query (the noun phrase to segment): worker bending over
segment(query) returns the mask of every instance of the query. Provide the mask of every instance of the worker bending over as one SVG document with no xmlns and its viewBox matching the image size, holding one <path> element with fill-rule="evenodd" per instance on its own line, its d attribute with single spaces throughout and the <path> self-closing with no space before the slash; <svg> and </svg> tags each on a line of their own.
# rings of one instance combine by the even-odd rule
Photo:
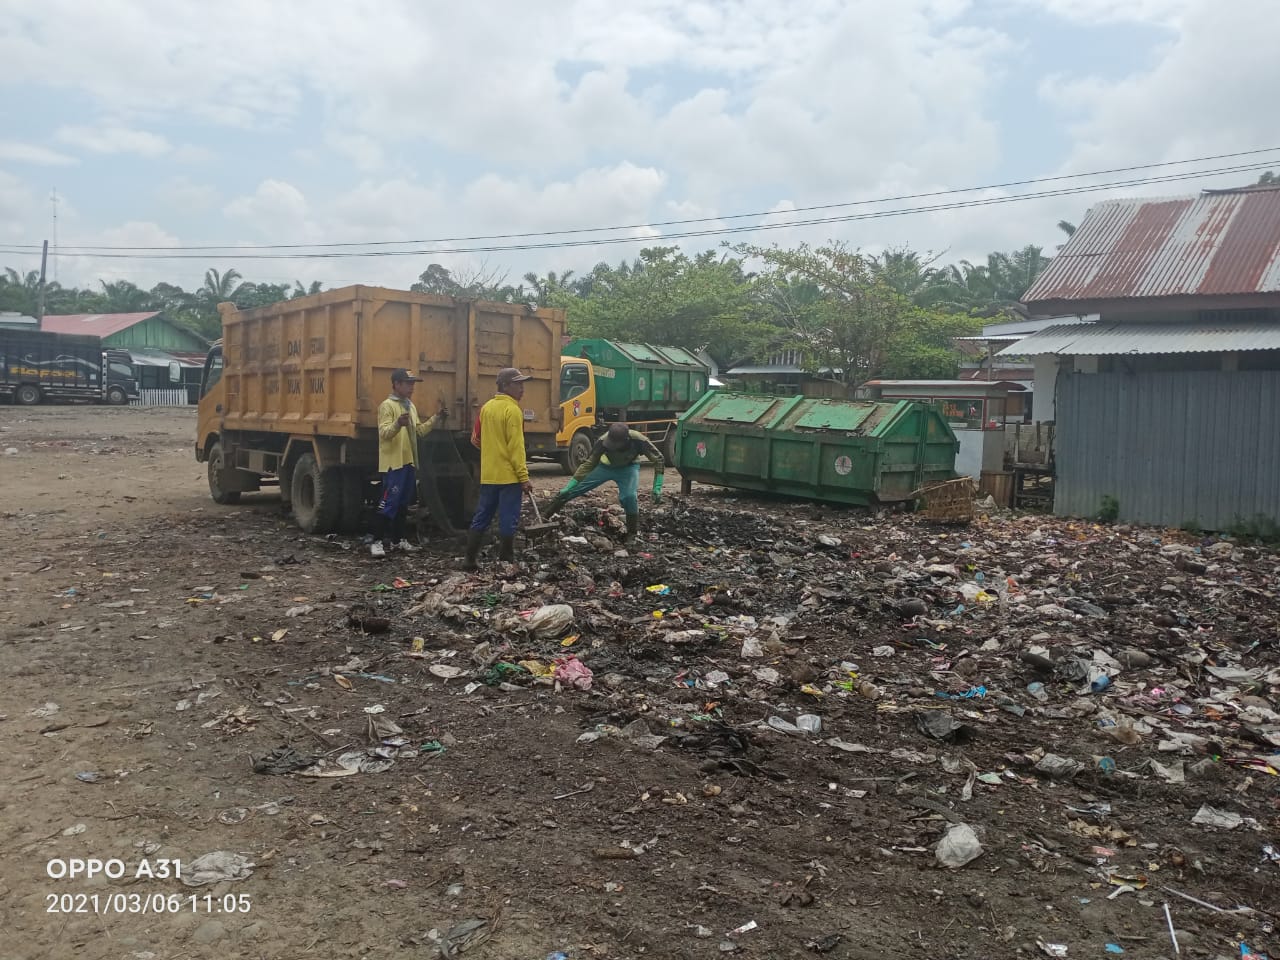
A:
<svg viewBox="0 0 1280 960">
<path fill-rule="evenodd" d="M 583 462 L 566 485 L 553 499 L 546 513 L 547 518 L 554 515 L 570 501 L 610 481 L 617 485 L 619 501 L 626 517 L 626 542 L 632 541 L 637 533 L 639 515 L 638 492 L 640 465 L 638 461 L 643 454 L 655 467 L 652 494 L 655 505 L 660 502 L 664 478 L 665 463 L 661 452 L 643 433 L 629 429 L 625 423 L 618 422 L 611 425 L 603 437 L 596 441 L 587 460 Z"/>
</svg>

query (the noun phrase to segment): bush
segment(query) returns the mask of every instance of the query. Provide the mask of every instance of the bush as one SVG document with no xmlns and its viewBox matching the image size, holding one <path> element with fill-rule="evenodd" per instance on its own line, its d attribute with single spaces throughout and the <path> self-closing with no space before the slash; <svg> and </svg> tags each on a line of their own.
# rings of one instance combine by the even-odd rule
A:
<svg viewBox="0 0 1280 960">
<path fill-rule="evenodd" d="M 1099 522 L 1110 524 L 1116 522 L 1119 516 L 1119 511 L 1120 505 L 1118 499 L 1110 495 L 1104 495 L 1101 500 L 1101 505 L 1097 517 Z"/>
</svg>

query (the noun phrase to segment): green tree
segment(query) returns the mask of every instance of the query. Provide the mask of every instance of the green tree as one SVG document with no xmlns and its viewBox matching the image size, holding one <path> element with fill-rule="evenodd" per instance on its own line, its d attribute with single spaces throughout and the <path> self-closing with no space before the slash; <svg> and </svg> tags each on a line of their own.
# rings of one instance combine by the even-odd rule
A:
<svg viewBox="0 0 1280 960">
<path fill-rule="evenodd" d="M 243 276 L 233 267 L 222 273 L 215 269 L 211 268 L 206 271 L 204 283 L 196 295 L 215 308 L 219 302 L 232 301 L 236 292 L 239 288 Z"/>
<path fill-rule="evenodd" d="M 525 294 L 523 287 L 506 284 L 506 273 L 482 264 L 478 267 L 464 269 L 457 274 L 437 263 L 429 265 L 410 289 L 415 292 L 430 293 L 465 299 L 472 299 L 511 303 L 524 302 Z"/>
<path fill-rule="evenodd" d="M 538 306 L 563 306 L 577 295 L 571 281 L 575 271 L 567 270 L 558 275 L 553 271 L 549 271 L 544 278 L 533 272 L 526 273 L 523 278 L 530 288 L 533 302 Z"/>
<path fill-rule="evenodd" d="M 322 292 L 322 281 L 314 281 L 308 286 L 304 286 L 301 281 L 295 280 L 291 299 L 295 299 L 300 297 L 317 294 Z"/>
<path fill-rule="evenodd" d="M 691 258 L 673 247 L 644 248 L 636 260 L 613 267 L 601 264 L 591 271 L 588 293 L 567 303 L 570 330 L 576 335 L 683 347 L 695 351 L 705 349 L 722 367 L 747 358 L 763 347 L 774 330 L 763 320 L 764 312 L 754 293 L 754 279 L 745 273 L 740 259 L 710 250 Z"/>
<path fill-rule="evenodd" d="M 874 260 L 838 242 L 815 248 L 803 244 L 796 249 L 766 248 L 744 245 L 735 248 L 740 254 L 763 260 L 770 269 L 761 282 L 769 291 L 766 300 L 779 311 L 774 315 L 778 326 L 786 330 L 788 343 L 802 354 L 804 370 L 812 376 L 840 383 L 848 394 L 864 381 L 880 374 L 895 344 L 921 322 L 921 310 L 891 285 Z"/>
<path fill-rule="evenodd" d="M 125 280 L 110 281 L 99 281 L 102 287 L 101 300 L 97 308 L 101 313 L 130 313 L 151 311 L 157 309 L 154 300 L 149 292 L 138 287 L 132 282 Z"/>
<path fill-rule="evenodd" d="M 1257 185 L 1280 185 L 1280 176 L 1272 171 L 1266 171 L 1258 178 Z"/>
</svg>

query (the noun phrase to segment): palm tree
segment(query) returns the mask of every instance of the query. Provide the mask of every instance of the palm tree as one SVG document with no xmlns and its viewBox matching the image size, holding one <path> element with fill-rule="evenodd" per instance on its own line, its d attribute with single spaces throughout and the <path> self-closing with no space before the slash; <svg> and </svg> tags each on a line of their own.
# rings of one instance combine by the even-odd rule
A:
<svg viewBox="0 0 1280 960">
<path fill-rule="evenodd" d="M 242 276 L 233 267 L 221 274 L 215 268 L 206 271 L 204 285 L 196 292 L 199 297 L 212 305 L 222 302 L 232 300 L 236 292 L 241 285 Z"/>
<path fill-rule="evenodd" d="M 539 306 L 550 306 L 552 296 L 557 293 L 573 293 L 573 288 L 570 282 L 574 274 L 573 270 L 567 270 L 558 276 L 554 271 L 549 271 L 545 278 L 540 278 L 536 273 L 530 272 L 525 274 L 523 278 L 532 288 L 534 302 Z"/>
<path fill-rule="evenodd" d="M 291 299 L 317 294 L 322 291 L 322 281 L 314 281 L 308 286 L 304 286 L 301 281 L 295 280 Z"/>
<path fill-rule="evenodd" d="M 109 282 L 99 281 L 103 288 L 100 310 L 105 313 L 127 313 L 142 312 L 155 309 L 155 302 L 148 292 L 139 288 L 131 282 L 123 280 Z"/>
</svg>

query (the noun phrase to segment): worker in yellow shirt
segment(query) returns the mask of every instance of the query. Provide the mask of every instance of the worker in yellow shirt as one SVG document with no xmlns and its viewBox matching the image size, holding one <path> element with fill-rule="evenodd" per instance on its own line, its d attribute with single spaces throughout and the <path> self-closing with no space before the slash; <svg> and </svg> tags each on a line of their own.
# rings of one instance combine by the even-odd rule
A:
<svg viewBox="0 0 1280 960">
<path fill-rule="evenodd" d="M 415 495 L 418 440 L 444 421 L 448 413 L 442 410 L 428 421 L 421 421 L 411 398 L 416 384 L 422 379 L 412 376 L 407 369 L 397 369 L 392 374 L 392 392 L 378 407 L 379 471 L 383 474 L 382 495 L 374 518 L 373 541 L 370 548 L 373 557 L 383 557 L 394 547 L 411 552 L 415 549 L 404 536 L 405 517 Z"/>
<path fill-rule="evenodd" d="M 497 375 L 497 394 L 482 406 L 472 441 L 479 440 L 481 467 L 481 482 L 479 500 L 468 535 L 463 570 L 476 570 L 483 536 L 496 514 L 499 521 L 500 560 L 514 561 L 514 540 L 521 513 L 523 494 L 533 490 L 527 467 L 524 434 L 524 414 L 520 402 L 524 394 L 524 383 L 531 378 L 514 368 L 503 368 Z"/>
</svg>

